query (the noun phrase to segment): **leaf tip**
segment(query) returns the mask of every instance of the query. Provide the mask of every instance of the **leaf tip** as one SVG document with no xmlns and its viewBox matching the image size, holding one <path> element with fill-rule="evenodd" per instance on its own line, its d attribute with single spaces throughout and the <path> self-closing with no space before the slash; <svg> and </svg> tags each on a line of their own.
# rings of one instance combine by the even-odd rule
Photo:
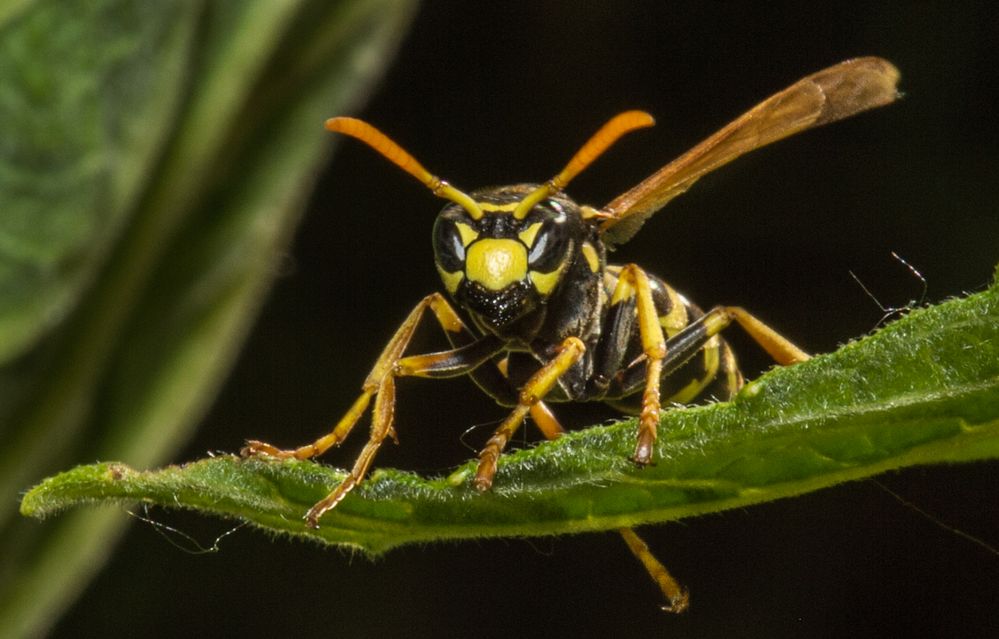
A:
<svg viewBox="0 0 999 639">
<path fill-rule="evenodd" d="M 46 478 L 26 492 L 22 498 L 19 509 L 22 516 L 40 519 L 72 505 L 95 498 L 102 490 L 126 480 L 139 472 L 120 462 L 108 462 L 86 466 L 80 466 L 65 472 Z"/>
</svg>

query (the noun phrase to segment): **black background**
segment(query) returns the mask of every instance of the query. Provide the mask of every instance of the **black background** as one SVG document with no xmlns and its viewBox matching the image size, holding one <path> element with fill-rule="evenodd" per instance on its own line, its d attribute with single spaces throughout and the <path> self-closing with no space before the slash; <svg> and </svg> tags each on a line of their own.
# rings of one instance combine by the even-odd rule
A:
<svg viewBox="0 0 999 639">
<path fill-rule="evenodd" d="M 391 134 L 432 170 L 462 188 L 549 178 L 605 119 L 623 109 L 642 108 L 657 116 L 657 127 L 627 136 L 569 189 L 579 201 L 603 204 L 761 99 L 811 72 L 852 56 L 875 54 L 892 59 L 902 71 L 903 102 L 757 151 L 705 180 L 658 215 L 614 259 L 639 262 L 706 306 L 726 302 L 749 307 L 811 352 L 824 352 L 873 328 L 883 313 L 849 276 L 851 269 L 887 307 L 921 297 L 921 283 L 889 255 L 894 250 L 924 273 L 930 302 L 985 287 L 999 258 L 997 88 L 996 17 L 989 3 L 886 3 L 882 4 L 597 2 L 495 3 L 430 2 L 423 8 L 395 63 L 361 116 Z M 692 593 L 692 609 L 680 618 L 659 613 L 657 592 L 614 534 L 535 540 L 499 540 L 403 548 L 375 561 L 243 529 L 222 540 L 219 554 L 187 555 L 145 525 L 134 526 L 110 563 L 55 631 L 57 636 L 495 636 L 499 635 L 716 637 L 983 636 L 994 633 L 999 606 L 999 557 L 901 504 L 873 481 L 863 481 L 782 502 L 643 529 L 644 537 Z M 324 175 L 268 304 L 218 402 L 178 461 L 202 457 L 207 450 L 236 450 L 247 436 L 293 446 L 313 439 L 348 406 L 385 341 L 417 299 L 438 287 L 428 236 L 438 202 L 417 183 L 357 143 L 345 143 Z M 376 463 L 438 474 L 471 456 L 502 412 L 465 380 L 442 382 L 408 381 L 400 386 L 398 426 L 402 446 L 387 446 Z M 877 480 L 944 523 L 999 546 L 998 466 L 994 463 L 909 470 Z M 228 523 L 156 510 L 153 517 L 209 543 Z M 768 365 L 746 338 L 730 332 L 750 377 Z M 346 466 L 363 434 L 327 459 Z M 570 412 L 569 421 L 589 418 L 585 410 Z M 424 347 L 441 346 L 427 330 Z"/>
</svg>

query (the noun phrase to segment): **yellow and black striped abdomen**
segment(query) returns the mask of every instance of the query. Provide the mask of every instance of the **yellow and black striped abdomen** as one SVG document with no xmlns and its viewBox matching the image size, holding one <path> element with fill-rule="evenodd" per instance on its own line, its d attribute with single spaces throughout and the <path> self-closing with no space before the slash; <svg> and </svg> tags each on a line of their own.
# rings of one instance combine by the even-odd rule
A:
<svg viewBox="0 0 999 639">
<path fill-rule="evenodd" d="M 741 388 L 744 382 L 731 347 L 722 337 L 715 335 L 709 339 L 704 346 L 678 368 L 665 375 L 661 382 L 661 399 L 663 403 L 689 404 L 715 400 L 722 401 L 729 399 Z M 649 274 L 650 286 L 660 325 L 667 339 L 671 338 L 703 315 L 703 311 L 658 277 Z M 608 398 L 608 403 L 628 412 L 637 412 L 640 408 L 640 392 L 619 398 Z M 608 265 L 604 279 L 605 290 L 611 295 L 617 283 L 617 279 L 621 269 L 620 265 Z M 625 361 L 629 362 L 641 356 L 642 352 L 640 336 L 635 331 L 630 340 Z"/>
</svg>

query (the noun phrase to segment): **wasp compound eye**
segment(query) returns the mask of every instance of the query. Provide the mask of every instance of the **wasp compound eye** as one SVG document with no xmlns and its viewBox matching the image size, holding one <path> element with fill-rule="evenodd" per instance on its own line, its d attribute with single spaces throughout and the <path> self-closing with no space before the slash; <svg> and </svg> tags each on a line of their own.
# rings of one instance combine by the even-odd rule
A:
<svg viewBox="0 0 999 639">
<path fill-rule="evenodd" d="M 448 272 L 457 272 L 462 270 L 466 256 L 465 242 L 457 224 L 450 219 L 439 217 L 434 224 L 432 242 L 434 255 L 438 266 Z"/>
</svg>

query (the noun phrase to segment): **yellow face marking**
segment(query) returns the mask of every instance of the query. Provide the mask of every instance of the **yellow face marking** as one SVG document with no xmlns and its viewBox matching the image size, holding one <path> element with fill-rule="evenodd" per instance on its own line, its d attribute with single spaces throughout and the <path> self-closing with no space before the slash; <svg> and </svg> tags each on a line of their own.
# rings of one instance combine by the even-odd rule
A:
<svg viewBox="0 0 999 639">
<path fill-rule="evenodd" d="M 529 275 L 533 284 L 535 289 L 542 295 L 548 295 L 559 281 L 561 273 L 561 269 L 557 269 L 556 271 L 548 273 L 544 273 L 537 271 L 530 271 Z"/>
<path fill-rule="evenodd" d="M 511 212 L 516 209 L 519 202 L 514 202 L 503 204 L 498 204 L 486 202 L 477 202 L 478 206 L 484 211 L 493 212 Z"/>
<path fill-rule="evenodd" d="M 599 257 L 595 248 L 590 242 L 584 242 L 581 247 L 581 251 L 586 260 L 591 271 L 595 273 L 599 271 Z"/>
<path fill-rule="evenodd" d="M 478 238 L 479 234 L 471 226 L 457 221 L 456 226 L 459 232 L 463 246 L 467 247 L 473 241 Z"/>
<path fill-rule="evenodd" d="M 530 249 L 533 245 L 538 232 L 542 226 L 542 223 L 538 222 L 533 224 L 532 224 L 518 234 L 518 236 L 523 243 Z"/>
<path fill-rule="evenodd" d="M 568 265 L 568 259 L 564 259 L 555 270 L 547 273 L 533 270 L 528 273 L 532 283 L 539 294 L 546 296 L 553 290 L 560 280 L 563 272 Z"/>
<path fill-rule="evenodd" d="M 464 277 L 464 273 L 460 271 L 451 273 L 446 271 L 438 265 L 436 265 L 438 271 L 447 291 L 452 294 L 455 293 L 460 283 Z"/>
<path fill-rule="evenodd" d="M 468 249 L 465 267 L 466 273 L 469 279 L 480 284 L 489 290 L 498 291 L 515 282 L 523 279 L 527 274 L 528 264 L 526 247 L 518 240 L 508 239 L 483 239 L 473 243 Z"/>
</svg>

